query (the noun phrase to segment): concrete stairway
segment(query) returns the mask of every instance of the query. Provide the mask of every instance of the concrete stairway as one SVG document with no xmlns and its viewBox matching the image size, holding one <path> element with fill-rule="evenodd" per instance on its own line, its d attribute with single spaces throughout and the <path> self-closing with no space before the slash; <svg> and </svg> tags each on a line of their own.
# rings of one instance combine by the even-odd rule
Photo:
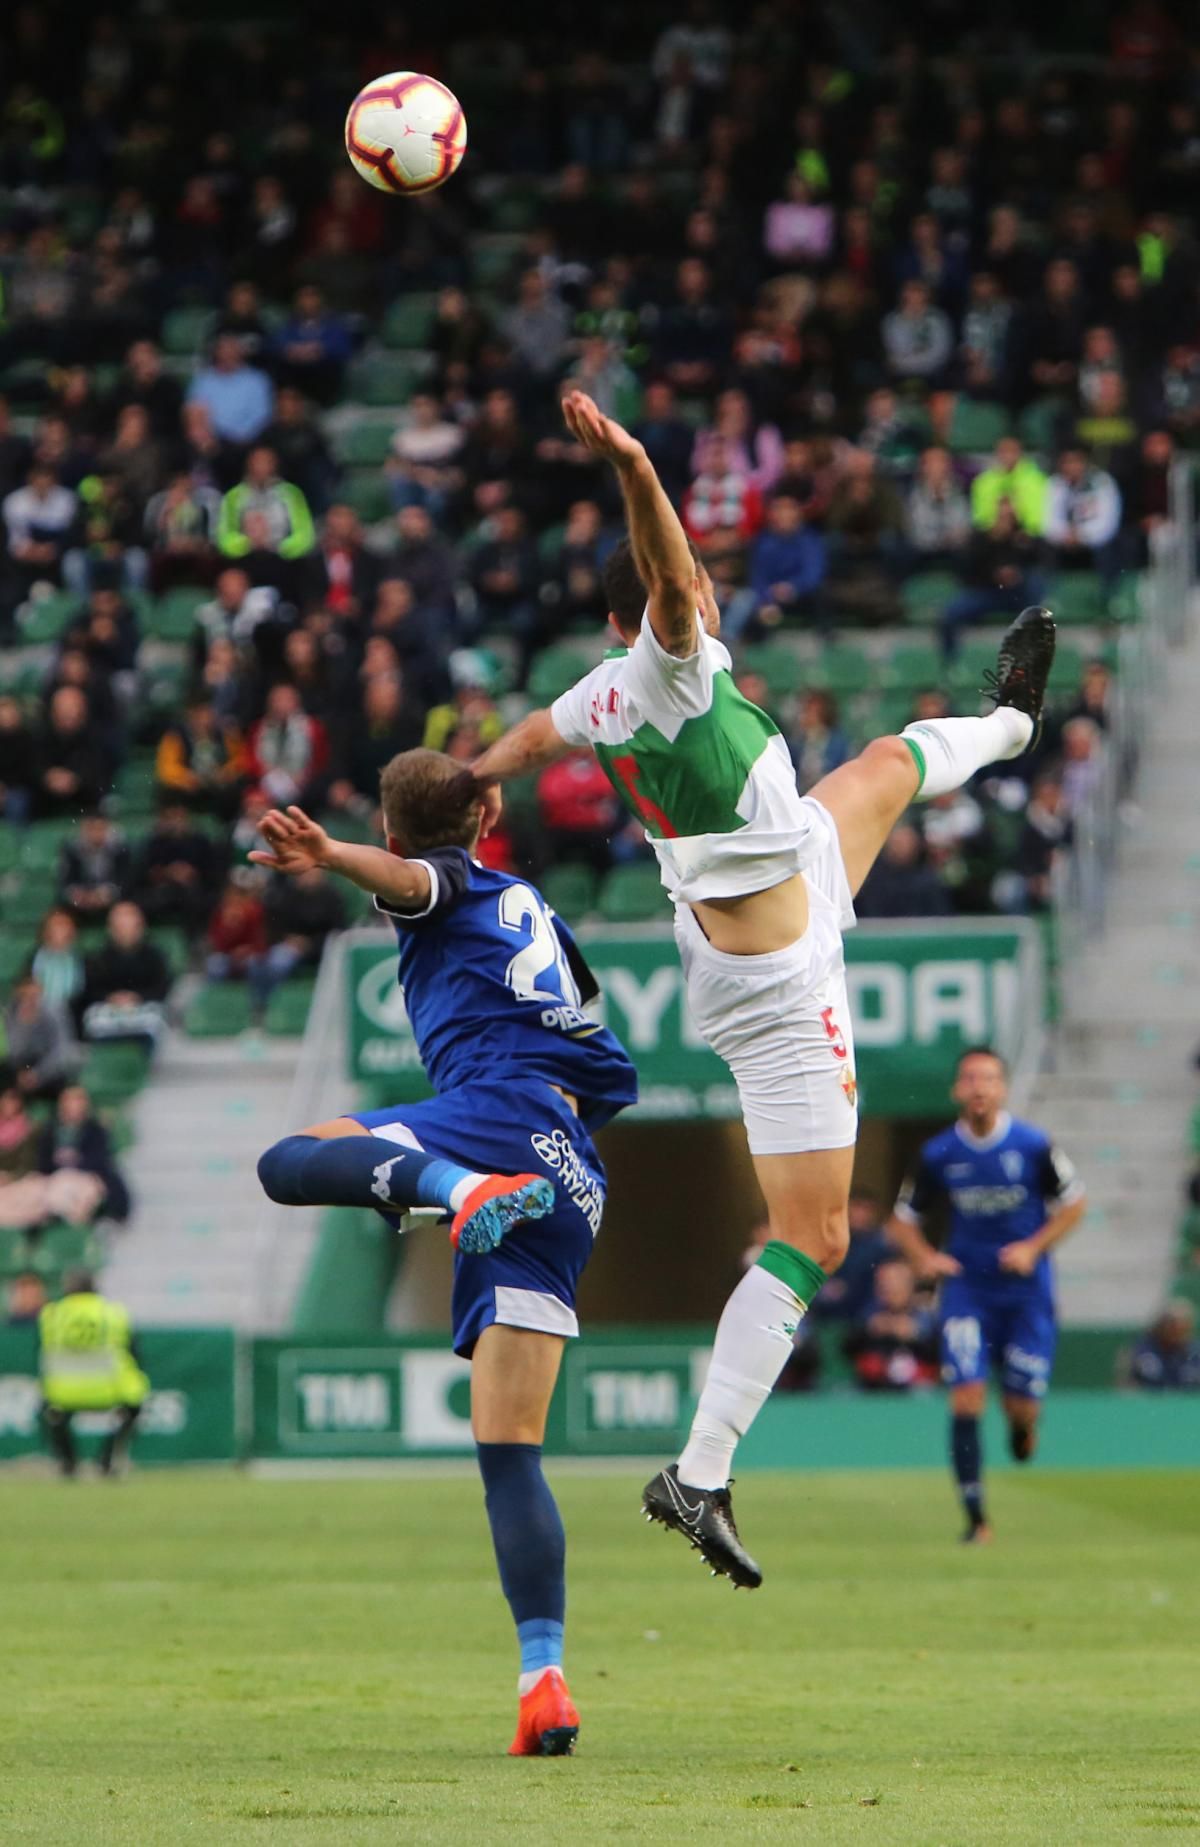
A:
<svg viewBox="0 0 1200 1847">
<path fill-rule="evenodd" d="M 1102 936 L 1086 946 L 1069 974 L 1072 1002 L 1069 1022 L 1058 1036 L 1054 1069 L 1037 1083 L 1029 1113 L 1049 1128 L 1080 1168 L 1092 1202 L 1088 1217 L 1058 1258 L 1063 1315 L 1072 1322 L 1139 1324 L 1154 1314 L 1168 1285 L 1188 1157 L 1188 1127 L 1198 1088 L 1191 1065 L 1200 1037 L 1200 775 L 1197 753 L 1200 706 L 1200 638 L 1194 625 L 1188 639 L 1171 651 L 1132 805 L 1126 810 Z"/>
<path fill-rule="evenodd" d="M 125 1163 L 136 1203 L 132 1225 L 115 1236 L 105 1275 L 106 1289 L 129 1306 L 136 1319 L 146 1324 L 259 1326 L 265 1320 L 259 1300 L 263 1238 L 272 1209 L 258 1187 L 254 1164 L 263 1148 L 285 1131 L 290 1096 L 300 1053 L 299 1042 L 250 1034 L 228 1040 L 192 1040 L 173 1030 L 160 1048 L 151 1084 L 138 1097 L 134 1113 L 136 1141 Z M 297 1237 L 311 1238 L 316 1215 L 297 1215 Z"/>
</svg>

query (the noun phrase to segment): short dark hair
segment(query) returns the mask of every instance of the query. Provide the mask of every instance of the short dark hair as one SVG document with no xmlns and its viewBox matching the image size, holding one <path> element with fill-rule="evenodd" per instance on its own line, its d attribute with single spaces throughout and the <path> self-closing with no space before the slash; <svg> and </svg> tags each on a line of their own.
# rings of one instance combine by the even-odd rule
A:
<svg viewBox="0 0 1200 1847">
<path fill-rule="evenodd" d="M 981 1056 L 988 1057 L 999 1064 L 1006 1077 L 1008 1073 L 1007 1061 L 991 1044 L 979 1043 L 964 1048 L 957 1057 L 955 1067 L 956 1077 L 963 1063 L 970 1058 Z"/>
<path fill-rule="evenodd" d="M 623 538 L 609 556 L 604 566 L 602 576 L 608 611 L 623 635 L 635 635 L 639 631 L 648 600 L 648 591 L 639 574 L 629 539 Z M 689 549 L 694 560 L 699 555 L 689 540 Z"/>
<path fill-rule="evenodd" d="M 385 766 L 380 777 L 381 802 L 387 831 L 408 857 L 442 846 L 459 846 L 469 850 L 476 844 L 480 822 L 478 807 L 481 793 L 472 773 L 443 752 L 418 748 L 396 754 Z"/>
</svg>

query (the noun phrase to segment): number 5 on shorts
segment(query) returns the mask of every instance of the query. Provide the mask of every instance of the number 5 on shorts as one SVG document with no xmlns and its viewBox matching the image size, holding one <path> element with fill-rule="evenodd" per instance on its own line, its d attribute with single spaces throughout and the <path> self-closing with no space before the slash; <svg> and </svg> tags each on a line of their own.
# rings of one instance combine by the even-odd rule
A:
<svg viewBox="0 0 1200 1847">
<path fill-rule="evenodd" d="M 848 1051 L 842 1030 L 833 1017 L 833 1007 L 825 1007 L 821 1013 L 821 1020 L 835 1056 L 842 1061 L 848 1057 Z"/>
</svg>

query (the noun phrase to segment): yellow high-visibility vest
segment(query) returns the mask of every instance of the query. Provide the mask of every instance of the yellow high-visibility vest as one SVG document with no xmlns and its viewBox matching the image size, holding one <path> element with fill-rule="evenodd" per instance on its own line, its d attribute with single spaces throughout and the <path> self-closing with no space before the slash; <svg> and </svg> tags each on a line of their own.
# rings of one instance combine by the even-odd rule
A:
<svg viewBox="0 0 1200 1847">
<path fill-rule="evenodd" d="M 123 1306 L 92 1293 L 77 1293 L 45 1306 L 39 1316 L 41 1390 L 48 1405 L 61 1410 L 104 1410 L 123 1405 L 140 1405 L 148 1394 L 149 1382 L 130 1352 L 131 1331 L 128 1313 Z"/>
</svg>

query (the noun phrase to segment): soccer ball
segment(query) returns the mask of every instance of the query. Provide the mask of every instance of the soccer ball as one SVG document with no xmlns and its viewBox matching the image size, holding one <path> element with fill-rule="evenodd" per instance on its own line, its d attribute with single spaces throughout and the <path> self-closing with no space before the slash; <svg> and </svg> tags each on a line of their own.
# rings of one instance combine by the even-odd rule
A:
<svg viewBox="0 0 1200 1847">
<path fill-rule="evenodd" d="M 345 144 L 352 164 L 367 182 L 385 193 L 414 194 L 437 188 L 457 169 L 465 152 L 467 136 L 464 113 L 453 93 L 435 78 L 412 72 L 394 72 L 365 85 L 351 104 L 345 123 Z"/>
</svg>

